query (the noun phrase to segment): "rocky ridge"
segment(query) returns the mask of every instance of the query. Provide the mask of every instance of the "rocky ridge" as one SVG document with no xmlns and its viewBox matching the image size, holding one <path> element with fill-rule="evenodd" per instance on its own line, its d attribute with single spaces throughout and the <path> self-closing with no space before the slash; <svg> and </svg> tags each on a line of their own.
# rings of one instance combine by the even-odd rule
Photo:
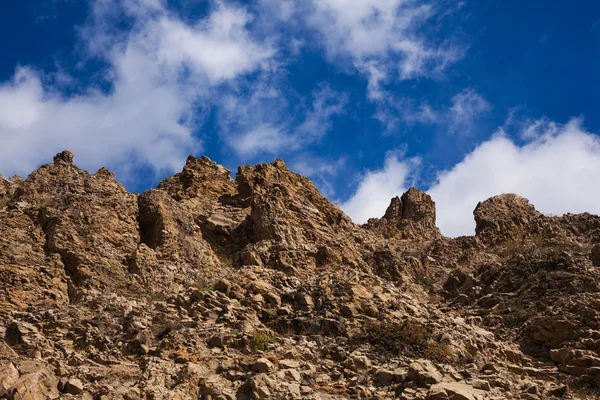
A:
<svg viewBox="0 0 600 400">
<path fill-rule="evenodd" d="M 476 236 L 444 238 L 435 225 L 435 205 L 430 196 L 414 188 L 392 201 L 384 216 L 359 227 L 323 196 L 308 179 L 290 171 L 281 159 L 269 164 L 239 167 L 234 180 L 228 170 L 207 158 L 189 157 L 183 171 L 161 182 L 157 188 L 140 194 L 127 192 L 104 167 L 92 175 L 74 165 L 72 153 L 65 151 L 27 177 L 0 178 L 0 398 L 13 399 L 338 399 L 587 399 L 600 398 L 600 217 L 588 214 L 545 217 L 523 198 L 509 193 L 482 202 L 475 208 Z"/>
</svg>

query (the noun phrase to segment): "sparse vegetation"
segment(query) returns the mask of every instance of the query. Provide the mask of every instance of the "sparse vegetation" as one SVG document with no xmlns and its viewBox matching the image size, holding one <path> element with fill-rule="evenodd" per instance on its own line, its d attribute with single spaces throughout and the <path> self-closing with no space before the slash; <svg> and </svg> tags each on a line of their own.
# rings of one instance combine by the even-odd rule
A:
<svg viewBox="0 0 600 400">
<path fill-rule="evenodd" d="M 275 339 L 271 336 L 263 332 L 255 331 L 252 336 L 252 340 L 251 345 L 253 352 L 257 352 L 261 351 L 264 352 L 268 350 L 268 345 L 275 342 Z"/>
<path fill-rule="evenodd" d="M 164 301 L 168 298 L 167 297 L 163 292 L 153 292 L 151 295 L 149 300 L 152 302 L 157 302 Z"/>
<path fill-rule="evenodd" d="M 503 321 L 504 325 L 511 328 L 520 328 L 524 324 L 531 318 L 538 314 L 535 309 L 515 309 L 509 313 L 504 316 Z"/>
<path fill-rule="evenodd" d="M 529 280 L 532 281 L 539 281 L 543 279 L 547 274 L 547 270 L 543 268 L 541 268 L 536 271 L 536 272 L 531 275 L 530 274 Z"/>
<path fill-rule="evenodd" d="M 76 228 L 79 235 L 84 236 L 86 236 L 92 233 L 92 229 L 90 226 L 86 225 L 81 225 Z"/>
<path fill-rule="evenodd" d="M 429 292 L 433 292 L 434 290 L 434 286 L 432 280 L 424 274 L 417 274 L 415 278 L 416 278 L 417 282 L 422 286 L 425 291 Z"/>
<path fill-rule="evenodd" d="M 396 355 L 403 355 L 413 357 L 422 357 L 446 363 L 454 362 L 455 358 L 452 353 L 450 347 L 439 342 L 435 330 L 431 327 L 415 322 L 405 321 L 403 322 L 372 322 L 365 325 L 359 335 L 353 338 L 354 344 L 368 343 L 373 346 L 375 350 L 391 356 Z"/>
<path fill-rule="evenodd" d="M 198 290 L 202 292 L 207 292 L 216 290 L 215 289 L 215 282 L 212 282 L 203 280 L 199 280 L 191 284 L 190 287 Z"/>
</svg>

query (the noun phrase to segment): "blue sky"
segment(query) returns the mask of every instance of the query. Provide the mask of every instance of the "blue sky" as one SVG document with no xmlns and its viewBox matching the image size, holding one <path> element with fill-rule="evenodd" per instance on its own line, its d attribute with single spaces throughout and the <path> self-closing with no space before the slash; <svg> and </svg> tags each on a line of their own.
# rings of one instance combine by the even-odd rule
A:
<svg viewBox="0 0 600 400">
<path fill-rule="evenodd" d="M 77 165 L 92 171 L 107 165 L 130 190 L 141 191 L 156 185 L 159 180 L 181 169 L 188 154 L 204 154 L 233 170 L 240 164 L 268 162 L 279 156 L 294 170 L 310 177 L 327 197 L 336 202 L 357 222 L 382 215 L 391 198 L 413 185 L 430 192 L 438 206 L 438 225 L 446 235 L 473 234 L 472 211 L 478 202 L 502 192 L 516 192 L 528 198 L 544 213 L 599 212 L 600 133 L 600 3 L 592 1 L 529 1 L 303 0 L 194 1 L 190 0 L 22 0 L 3 4 L 0 19 L 0 170 L 3 175 L 26 174 L 66 147 L 75 152 Z"/>
</svg>

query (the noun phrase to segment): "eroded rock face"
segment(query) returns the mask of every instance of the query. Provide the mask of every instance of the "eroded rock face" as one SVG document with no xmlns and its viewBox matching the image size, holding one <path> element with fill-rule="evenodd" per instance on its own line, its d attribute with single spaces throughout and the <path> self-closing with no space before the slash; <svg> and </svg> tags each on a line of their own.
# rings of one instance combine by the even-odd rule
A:
<svg viewBox="0 0 600 400">
<path fill-rule="evenodd" d="M 130 271 L 140 276 L 149 286 L 162 289 L 170 283 L 207 282 L 215 279 L 223 272 L 224 266 L 216 255 L 211 246 L 203 237 L 202 230 L 195 219 L 196 215 L 191 207 L 187 207 L 185 202 L 179 202 L 169 196 L 168 192 L 159 189 L 145 192 L 138 196 L 139 213 L 138 218 L 141 242 L 130 261 Z M 216 275 L 211 277 L 211 273 Z"/>
<path fill-rule="evenodd" d="M 9 181 L 6 179 L 0 174 L 0 201 L 1 201 L 6 197 L 9 195 Z"/>
<path fill-rule="evenodd" d="M 358 268 L 366 266 L 351 236 L 355 227 L 343 212 L 320 194 L 314 185 L 306 178 L 291 172 L 282 161 L 277 159 L 274 163 L 240 167 L 236 178 L 240 202 L 247 205 L 250 209 L 252 240 L 244 250 L 244 264 L 265 265 L 298 273 L 309 272 L 318 266 L 330 263 L 345 262 Z"/>
<path fill-rule="evenodd" d="M 161 182 L 158 187 L 138 195 L 126 191 L 106 168 L 91 174 L 75 166 L 72 152 L 64 151 L 25 179 L 0 179 L 0 398 L 17 399 L 81 398 L 86 399 L 344 399 L 348 398 L 411 399 L 513 399 L 598 398 L 600 358 L 600 284 L 599 257 L 600 218 L 589 214 L 544 217 L 525 199 L 515 195 L 501 195 L 480 203 L 475 210 L 477 236 L 452 239 L 443 237 L 435 225 L 435 205 L 430 196 L 414 188 L 393 199 L 384 216 L 363 226 L 355 225 L 306 178 L 290 171 L 282 161 L 239 168 L 234 181 L 228 170 L 205 157 L 189 157 L 183 171 Z"/>
<path fill-rule="evenodd" d="M 8 202 L 16 189 L 20 184 L 22 182 L 22 178 L 18 175 L 16 175 L 9 179 L 4 178 L 0 173 L 0 209 L 5 208 Z"/>
<path fill-rule="evenodd" d="M 74 166 L 72 153 L 66 151 L 55 156 L 53 164 L 43 166 L 28 177 L 17 189 L 8 204 L 8 209 L 21 218 L 28 217 L 36 230 L 42 230 L 44 238 L 44 251 L 47 256 L 58 255 L 71 282 L 80 287 L 114 290 L 118 289 L 127 290 L 129 281 L 123 260 L 134 252 L 139 242 L 137 222 L 137 196 L 127 192 L 115 179 L 113 174 L 104 168 L 92 175 Z"/>
<path fill-rule="evenodd" d="M 436 215 L 435 204 L 429 195 L 413 187 L 406 192 L 401 196 L 402 206 L 402 219 L 421 223 L 431 227 L 435 227 Z"/>
</svg>

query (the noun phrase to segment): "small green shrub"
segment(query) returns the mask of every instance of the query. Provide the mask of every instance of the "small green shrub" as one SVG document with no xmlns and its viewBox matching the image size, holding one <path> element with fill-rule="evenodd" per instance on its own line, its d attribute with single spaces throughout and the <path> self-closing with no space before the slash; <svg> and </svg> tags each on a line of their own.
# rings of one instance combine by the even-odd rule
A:
<svg viewBox="0 0 600 400">
<path fill-rule="evenodd" d="M 204 280 L 200 280 L 195 282 L 190 286 L 198 290 L 203 292 L 214 291 L 215 289 L 215 282 L 208 281 Z"/>
<path fill-rule="evenodd" d="M 89 226 L 83 225 L 79 225 L 76 229 L 79 235 L 84 236 L 88 235 L 92 233 L 92 228 Z"/>
<path fill-rule="evenodd" d="M 268 345 L 275 342 L 275 339 L 264 332 L 257 331 L 253 333 L 251 346 L 253 351 L 257 352 L 261 351 L 264 352 L 268 350 Z"/>
<path fill-rule="evenodd" d="M 168 298 L 167 297 L 163 292 L 152 292 L 150 299 L 151 302 L 157 302 L 164 301 Z"/>
<path fill-rule="evenodd" d="M 535 274 L 530 275 L 529 280 L 532 281 L 539 281 L 543 279 L 547 274 L 547 270 L 543 268 L 542 268 L 538 270 L 534 273 Z"/>
</svg>

